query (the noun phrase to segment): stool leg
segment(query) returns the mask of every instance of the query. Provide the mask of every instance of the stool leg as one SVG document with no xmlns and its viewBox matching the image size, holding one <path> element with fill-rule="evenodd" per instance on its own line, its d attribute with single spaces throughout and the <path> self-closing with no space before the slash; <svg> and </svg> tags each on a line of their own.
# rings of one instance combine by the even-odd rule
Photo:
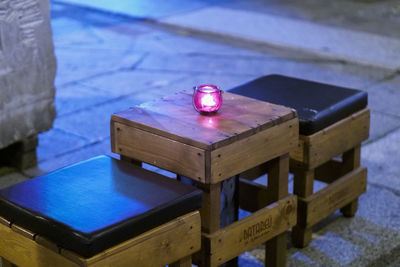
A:
<svg viewBox="0 0 400 267">
<path fill-rule="evenodd" d="M 188 257 L 183 258 L 178 261 L 175 262 L 168 265 L 170 267 L 191 267 L 192 265 L 192 261 L 191 256 L 186 256 Z"/>
<path fill-rule="evenodd" d="M 343 175 L 359 167 L 360 165 L 361 146 L 359 145 L 348 151 L 343 154 L 343 162 L 342 173 Z M 358 198 L 357 198 L 351 202 L 347 205 L 340 209 L 341 213 L 346 217 L 352 217 L 356 214 L 358 207 Z"/>
<path fill-rule="evenodd" d="M 315 175 L 315 170 L 310 170 L 296 169 L 294 172 L 294 194 L 302 198 L 306 198 L 312 195 L 313 191 L 313 186 Z M 292 230 L 292 242 L 295 247 L 303 248 L 307 246 L 311 242 L 312 236 L 312 230 L 311 226 L 305 227 L 304 228 L 306 215 L 303 210 L 301 210 L 299 204 L 298 211 L 298 223 Z"/>
<path fill-rule="evenodd" d="M 270 169 L 268 173 L 268 192 L 271 196 L 273 201 L 276 201 L 285 197 L 288 195 L 288 186 L 289 164 L 289 156 L 290 155 L 286 154 L 271 161 Z M 286 264 L 287 233 L 285 232 L 266 242 L 265 253 L 265 266 L 285 266 Z"/>
</svg>

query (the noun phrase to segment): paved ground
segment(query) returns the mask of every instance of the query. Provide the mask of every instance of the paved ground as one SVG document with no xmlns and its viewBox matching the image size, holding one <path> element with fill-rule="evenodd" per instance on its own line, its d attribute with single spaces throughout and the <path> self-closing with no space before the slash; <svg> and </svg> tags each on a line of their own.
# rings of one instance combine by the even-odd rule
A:
<svg viewBox="0 0 400 267">
<path fill-rule="evenodd" d="M 397 1 L 335 1 L 331 3 L 309 0 L 302 2 L 284 1 L 225 1 L 187 1 L 182 6 L 179 1 L 159 1 L 134 7 L 119 5 L 108 6 L 106 1 L 96 1 L 97 5 L 90 8 L 75 5 L 74 0 L 64 0 L 52 2 L 52 22 L 58 67 L 56 82 L 56 105 L 58 114 L 52 130 L 40 135 L 38 151 L 39 165 L 23 172 L 4 170 L 0 171 L 0 187 L 7 186 L 99 154 L 110 154 L 109 118 L 112 113 L 149 100 L 206 82 L 218 84 L 225 90 L 262 75 L 277 73 L 361 89 L 369 92 L 369 105 L 372 111 L 371 138 L 363 145 L 362 162 L 369 169 L 367 193 L 361 197 L 359 211 L 354 219 L 346 219 L 336 213 L 315 227 L 314 240 L 308 248 L 302 249 L 289 248 L 288 266 L 400 266 L 400 159 L 398 151 L 400 140 L 400 72 L 396 67 L 399 62 L 386 58 L 387 65 L 369 63 L 359 65 L 360 61 L 345 60 L 315 52 L 311 46 L 308 50 L 297 50 L 292 47 L 281 49 L 269 45 L 268 40 L 245 40 L 240 36 L 225 35 L 226 27 L 216 34 L 207 29 L 188 28 L 186 24 L 169 26 L 164 21 L 203 11 L 218 8 L 225 12 L 238 12 L 248 18 L 249 12 L 289 19 L 291 23 L 296 19 L 311 25 L 313 30 L 328 27 L 339 33 L 343 30 L 356 31 L 364 38 L 367 33 L 393 42 L 369 52 L 378 54 L 393 53 L 400 38 L 400 6 Z M 258 248 L 241 256 L 240 266 L 262 266 L 262 249 Z"/>
</svg>

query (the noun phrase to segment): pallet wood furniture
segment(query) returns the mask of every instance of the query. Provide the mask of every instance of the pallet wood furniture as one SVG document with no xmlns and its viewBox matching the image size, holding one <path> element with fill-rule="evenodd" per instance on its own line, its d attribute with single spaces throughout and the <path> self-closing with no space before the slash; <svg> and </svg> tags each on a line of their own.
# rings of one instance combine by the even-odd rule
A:
<svg viewBox="0 0 400 267">
<path fill-rule="evenodd" d="M 296 147 L 298 136 L 298 121 L 296 112 L 288 108 L 224 92 L 224 102 L 220 111 L 212 116 L 203 116 L 196 112 L 192 105 L 192 91 L 183 91 L 173 95 L 137 106 L 113 115 L 111 119 L 111 143 L 113 152 L 120 154 L 122 158 L 131 159 L 136 163 L 145 162 L 192 179 L 203 192 L 203 205 L 200 211 L 202 223 L 202 249 L 195 259 L 195 263 L 204 266 L 218 266 L 259 245 L 266 242 L 266 265 L 271 266 L 284 266 L 286 251 L 286 231 L 296 223 L 297 197 L 288 194 L 289 152 Z M 268 199 L 255 207 L 248 203 L 239 204 L 255 211 L 251 215 L 220 229 L 221 182 L 265 162 L 269 162 Z M 253 196 L 242 195 L 239 199 L 245 201 Z"/>
<path fill-rule="evenodd" d="M 292 240 L 294 245 L 298 247 L 305 247 L 310 243 L 313 225 L 320 221 L 339 208 L 344 216 L 350 217 L 355 215 L 358 203 L 358 196 L 366 191 L 366 184 L 367 170 L 360 165 L 360 144 L 369 137 L 370 112 L 367 106 L 367 94 L 361 91 L 277 75 L 268 75 L 234 88 L 230 91 L 244 96 L 292 107 L 298 111 L 300 124 L 300 134 L 298 147 L 290 152 L 290 167 L 294 175 L 294 193 L 299 197 L 297 225 L 292 229 Z M 322 181 L 329 185 L 316 193 L 313 189 L 314 179 Z M 250 179 L 262 174 L 263 165 L 245 174 Z M 262 190 L 258 193 L 262 196 Z"/>
<path fill-rule="evenodd" d="M 34 179 L 0 190 L 0 256 L 4 259 L 3 264 L 22 266 L 160 266 L 168 264 L 172 266 L 191 266 L 191 255 L 200 249 L 201 243 L 200 209 L 202 192 L 196 188 L 134 166 L 130 164 L 104 156 L 100 156 Z"/>
</svg>

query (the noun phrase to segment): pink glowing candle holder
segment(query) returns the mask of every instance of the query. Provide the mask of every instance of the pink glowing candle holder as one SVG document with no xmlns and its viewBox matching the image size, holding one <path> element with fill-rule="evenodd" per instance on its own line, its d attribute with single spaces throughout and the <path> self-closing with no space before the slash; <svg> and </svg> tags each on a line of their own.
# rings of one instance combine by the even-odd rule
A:
<svg viewBox="0 0 400 267">
<path fill-rule="evenodd" d="M 196 110 L 197 111 L 204 115 L 209 115 L 217 112 L 220 108 L 222 104 L 222 91 L 217 86 L 213 85 L 202 85 L 194 87 L 193 101 L 193 105 Z"/>
</svg>

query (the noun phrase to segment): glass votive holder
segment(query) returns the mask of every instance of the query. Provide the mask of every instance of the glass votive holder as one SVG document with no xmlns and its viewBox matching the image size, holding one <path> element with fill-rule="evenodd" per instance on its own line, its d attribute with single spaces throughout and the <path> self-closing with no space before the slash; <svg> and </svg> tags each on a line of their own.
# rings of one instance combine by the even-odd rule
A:
<svg viewBox="0 0 400 267">
<path fill-rule="evenodd" d="M 217 86 L 205 84 L 205 85 L 194 86 L 193 101 L 193 105 L 196 111 L 203 115 L 211 115 L 217 112 L 221 108 L 222 104 L 222 91 Z"/>
</svg>

